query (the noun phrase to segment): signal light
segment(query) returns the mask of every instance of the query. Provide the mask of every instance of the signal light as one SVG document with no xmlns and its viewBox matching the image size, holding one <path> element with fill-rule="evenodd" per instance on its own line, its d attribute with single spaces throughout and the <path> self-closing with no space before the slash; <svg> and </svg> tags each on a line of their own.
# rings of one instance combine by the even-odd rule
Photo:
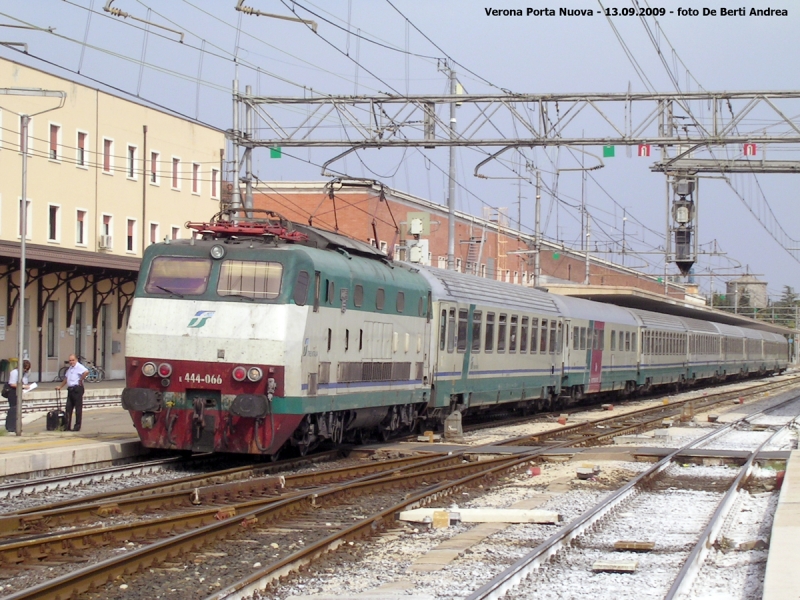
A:
<svg viewBox="0 0 800 600">
<path fill-rule="evenodd" d="M 263 373 L 261 369 L 257 367 L 252 367 L 248 370 L 247 377 L 251 382 L 256 382 L 262 379 Z"/>
<path fill-rule="evenodd" d="M 157 370 L 155 363 L 151 362 L 146 362 L 142 367 L 142 372 L 145 376 L 150 377 L 154 376 L 156 374 Z"/>
<path fill-rule="evenodd" d="M 238 366 L 233 369 L 232 375 L 235 381 L 240 382 L 244 380 L 247 376 L 247 371 L 243 366 Z"/>
<path fill-rule="evenodd" d="M 168 378 L 172 373 L 172 366 L 168 363 L 161 363 L 158 368 L 158 373 L 160 377 L 164 378 Z"/>
</svg>

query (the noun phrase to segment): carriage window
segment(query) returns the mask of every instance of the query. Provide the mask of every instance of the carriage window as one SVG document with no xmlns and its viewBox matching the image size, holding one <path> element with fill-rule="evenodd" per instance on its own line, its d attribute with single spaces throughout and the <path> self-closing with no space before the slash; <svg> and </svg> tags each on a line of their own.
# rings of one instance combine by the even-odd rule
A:
<svg viewBox="0 0 800 600">
<path fill-rule="evenodd" d="M 520 352 L 523 353 L 527 352 L 528 332 L 529 317 L 522 317 L 519 342 L 520 342 Z"/>
<path fill-rule="evenodd" d="M 485 345 L 484 347 L 486 352 L 490 352 L 493 351 L 494 329 L 495 313 L 487 313 L 486 327 L 485 336 Z"/>
<path fill-rule="evenodd" d="M 534 318 L 531 322 L 531 331 L 530 348 L 530 352 L 534 354 L 537 353 L 538 345 L 538 332 L 539 322 L 538 318 Z"/>
<path fill-rule="evenodd" d="M 542 319 L 541 324 L 540 349 L 540 354 L 547 354 L 547 339 L 548 319 Z"/>
<path fill-rule="evenodd" d="M 631 335 L 631 351 L 636 353 L 637 349 L 637 336 L 636 332 L 632 332 Z"/>
<path fill-rule="evenodd" d="M 578 327 L 573 327 L 573 348 L 574 350 L 578 350 L 580 346 L 579 347 L 580 341 L 579 343 L 580 335 L 580 328 Z"/>
<path fill-rule="evenodd" d="M 498 327 L 497 352 L 505 352 L 506 348 L 507 315 L 500 313 L 498 321 Z"/>
<path fill-rule="evenodd" d="M 446 337 L 447 315 L 446 308 L 441 311 L 440 325 L 440 329 L 439 350 L 442 351 L 445 349 Z"/>
<path fill-rule="evenodd" d="M 361 307 L 363 304 L 364 290 L 362 285 L 356 283 L 354 291 L 353 302 L 355 307 Z"/>
<path fill-rule="evenodd" d="M 511 319 L 510 329 L 509 348 L 509 352 L 514 353 L 516 352 L 517 344 L 518 316 L 512 314 Z"/>
<path fill-rule="evenodd" d="M 376 310 L 383 310 L 385 302 L 385 292 L 383 288 L 378 288 L 376 294 Z"/>
<path fill-rule="evenodd" d="M 458 322 L 457 347 L 457 351 L 461 353 L 466 352 L 467 342 L 468 314 L 468 309 L 459 309 Z"/>
<path fill-rule="evenodd" d="M 206 291 L 211 268 L 211 260 L 186 257 L 170 257 L 162 256 L 154 259 L 151 264 L 145 289 L 146 293 L 162 295 L 192 295 L 201 294 Z"/>
<path fill-rule="evenodd" d="M 452 353 L 454 349 L 455 345 L 455 336 L 456 332 L 455 327 L 455 308 L 451 308 L 449 311 L 448 324 L 448 334 L 447 349 L 448 353 Z"/>
<path fill-rule="evenodd" d="M 404 296 L 404 292 L 398 290 L 396 298 L 396 309 L 397 313 L 404 313 L 404 305 L 405 301 Z"/>
<path fill-rule="evenodd" d="M 300 306 L 304 306 L 307 301 L 308 288 L 310 279 L 307 271 L 300 271 L 298 274 L 295 286 L 293 298 L 296 305 Z"/>
<path fill-rule="evenodd" d="M 612 330 L 611 332 L 610 341 L 610 350 L 615 352 L 616 348 L 616 330 Z"/>
<path fill-rule="evenodd" d="M 279 262 L 241 261 L 228 260 L 223 262 L 221 266 L 219 280 L 217 287 L 217 293 L 222 296 L 242 296 L 257 299 L 275 299 L 280 292 L 283 267 Z"/>
<path fill-rule="evenodd" d="M 561 354 L 563 345 L 563 335 L 562 324 L 560 321 L 557 326 L 557 340 L 556 353 Z"/>
<path fill-rule="evenodd" d="M 586 350 L 587 346 L 587 338 L 586 340 L 587 328 L 585 327 L 581 327 L 580 330 L 580 350 Z"/>
<path fill-rule="evenodd" d="M 630 332 L 625 332 L 625 351 L 630 351 Z"/>
<path fill-rule="evenodd" d="M 472 337 L 472 346 L 471 348 L 473 352 L 480 352 L 481 346 L 481 331 L 482 311 L 474 311 L 473 314 Z"/>
</svg>

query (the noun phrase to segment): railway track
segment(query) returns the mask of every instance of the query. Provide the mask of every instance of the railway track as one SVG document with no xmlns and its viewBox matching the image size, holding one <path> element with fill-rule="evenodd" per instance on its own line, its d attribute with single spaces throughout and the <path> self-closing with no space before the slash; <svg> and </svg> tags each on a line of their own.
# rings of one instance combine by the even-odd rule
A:
<svg viewBox="0 0 800 600">
<path fill-rule="evenodd" d="M 0 563 L 20 575 L 9 580 L 22 585 L 7 598 L 52 598 L 85 595 L 90 598 L 124 598 L 129 581 L 153 596 L 166 593 L 175 598 L 183 597 L 170 591 L 170 577 L 192 564 L 197 584 L 186 597 L 242 598 L 329 552 L 343 549 L 394 525 L 395 514 L 403 508 L 423 505 L 468 490 L 486 488 L 508 473 L 527 468 L 536 457 L 558 447 L 593 443 L 586 434 L 570 428 L 569 439 L 563 439 L 564 427 L 551 443 L 538 438 L 536 448 L 519 448 L 518 454 L 474 462 L 467 460 L 471 448 L 446 456 L 429 456 L 359 464 L 347 468 L 292 475 L 277 475 L 277 471 L 213 473 L 139 490 L 130 489 L 119 495 L 88 499 L 0 516 Z M 649 427 L 652 420 L 663 420 L 664 405 L 650 410 L 656 414 L 632 425 L 629 414 L 618 427 Z M 264 548 L 257 561 L 231 557 L 253 556 L 252 547 Z M 601 442 L 613 426 L 608 421 L 594 443 Z M 48 581 L 42 581 L 38 573 L 43 565 L 49 566 Z M 636 418 L 645 417 L 647 411 L 636 411 Z M 82 561 L 94 563 L 75 570 Z M 731 399 L 722 395 L 714 401 L 723 402 Z M 681 410 L 677 403 L 671 403 L 672 411 Z"/>
<path fill-rule="evenodd" d="M 503 598 L 512 592 L 523 595 L 535 584 L 525 582 L 536 571 L 560 553 L 559 561 L 569 560 L 562 555 L 570 553 L 570 545 L 585 537 L 597 536 L 592 529 L 608 527 L 607 521 L 624 506 L 630 511 L 633 498 L 649 486 L 658 485 L 658 478 L 665 478 L 676 457 L 683 452 L 703 446 L 763 414 L 749 416 L 710 432 L 699 439 L 677 449 L 551 536 L 532 551 L 467 597 L 467 600 L 486 600 Z M 682 566 L 662 595 L 668 600 L 687 597 L 709 550 L 714 544 L 737 495 L 752 471 L 755 458 L 765 446 L 784 433 L 791 424 L 786 424 L 752 450 L 748 459 L 731 482 L 724 494 L 719 494 L 710 510 L 711 514 Z M 659 513 L 656 502 L 636 507 L 636 515 L 660 515 L 661 519 L 669 521 L 676 517 L 675 513 Z M 619 571 L 635 562 L 630 560 L 612 559 L 608 563 L 616 562 Z M 661 482 L 661 487 L 671 491 L 679 489 L 674 481 Z M 592 540 L 582 542 L 581 548 L 593 546 Z M 778 406 L 796 403 L 797 399 L 790 399 Z M 650 531 L 650 537 L 658 537 L 659 531 Z M 614 566 L 610 565 L 608 570 L 614 570 Z M 706 501 L 706 509 L 711 505 Z"/>
</svg>

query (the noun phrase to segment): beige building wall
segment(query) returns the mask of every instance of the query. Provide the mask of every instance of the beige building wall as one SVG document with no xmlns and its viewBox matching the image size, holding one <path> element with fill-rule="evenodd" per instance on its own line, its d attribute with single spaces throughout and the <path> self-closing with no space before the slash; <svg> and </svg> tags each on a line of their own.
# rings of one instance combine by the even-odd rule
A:
<svg viewBox="0 0 800 600">
<path fill-rule="evenodd" d="M 33 114 L 28 139 L 27 193 L 29 222 L 26 242 L 35 256 L 37 251 L 53 260 L 30 264 L 26 296 L 31 308 L 26 319 L 28 352 L 37 373 L 40 352 L 42 379 L 49 380 L 76 347 L 119 379 L 124 376 L 124 329 L 116 326 L 124 297 L 132 291 L 134 278 L 145 247 L 153 242 L 188 235 L 184 222 L 206 220 L 218 210 L 221 185 L 221 152 L 225 145 L 224 132 L 10 61 L 0 60 L 0 88 L 59 90 L 67 94 L 63 107 L 36 115 L 59 104 L 58 98 L 29 95 L 0 95 L 0 261 L 7 271 L 0 270 L 0 359 L 15 356 L 18 319 L 14 319 L 14 287 L 19 285 L 18 263 L 22 177 L 22 154 L 20 150 L 20 114 Z M 76 332 L 75 305 L 83 303 L 82 330 Z M 57 266 L 80 268 L 66 276 L 62 272 L 43 275 L 45 271 L 60 271 Z M 72 323 L 68 324 L 67 305 L 72 304 Z M 43 327 L 43 349 L 39 347 L 39 327 Z M 90 284 L 79 297 L 74 296 L 86 283 Z M 48 332 L 57 337 L 56 343 L 47 339 Z M 56 304 L 47 308 L 44 298 Z M 104 314 L 108 322 L 97 322 Z"/>
</svg>

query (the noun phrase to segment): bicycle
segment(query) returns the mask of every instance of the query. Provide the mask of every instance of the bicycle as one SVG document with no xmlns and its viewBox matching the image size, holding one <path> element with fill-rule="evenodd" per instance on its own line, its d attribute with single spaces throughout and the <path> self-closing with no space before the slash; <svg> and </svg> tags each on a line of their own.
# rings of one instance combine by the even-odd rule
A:
<svg viewBox="0 0 800 600">
<path fill-rule="evenodd" d="M 89 360 L 83 357 L 78 357 L 78 361 L 86 367 L 89 371 L 89 372 L 85 380 L 91 383 L 95 383 L 103 381 L 106 375 L 103 368 L 95 365 Z M 59 382 L 63 381 L 69 368 L 69 361 L 65 361 L 65 365 L 61 367 L 53 381 L 55 382 Z"/>
</svg>

